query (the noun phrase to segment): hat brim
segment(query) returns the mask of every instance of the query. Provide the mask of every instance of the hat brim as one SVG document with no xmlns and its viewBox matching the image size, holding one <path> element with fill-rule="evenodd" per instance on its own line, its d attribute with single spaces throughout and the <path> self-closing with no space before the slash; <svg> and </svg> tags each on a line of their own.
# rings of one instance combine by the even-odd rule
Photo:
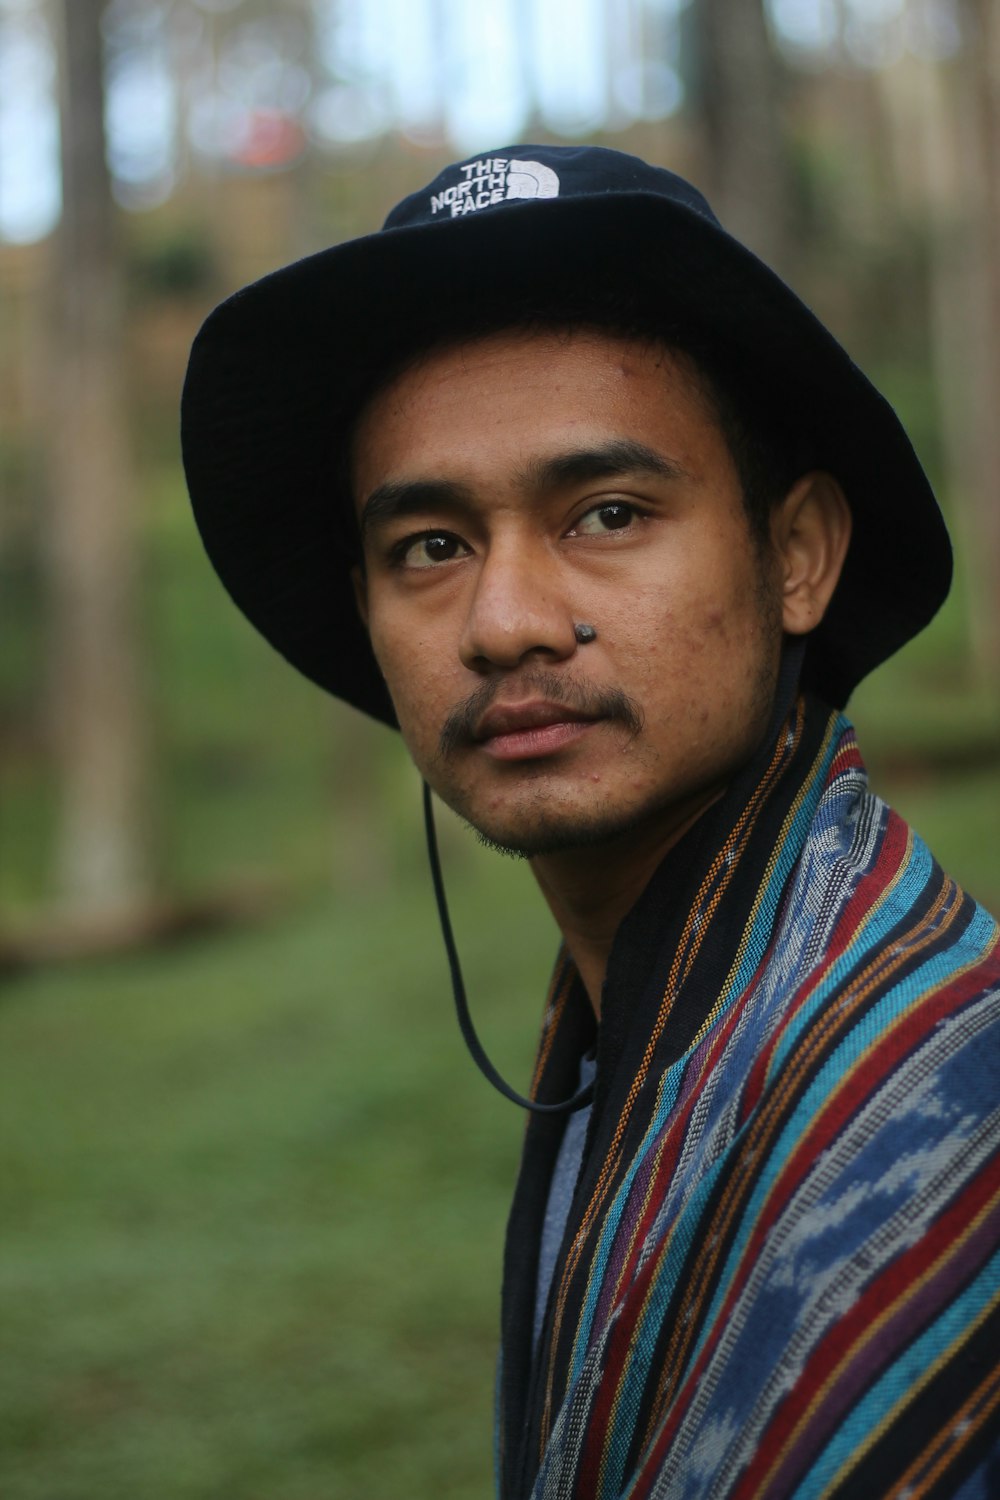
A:
<svg viewBox="0 0 1000 1500">
<path fill-rule="evenodd" d="M 675 324 L 697 331 L 731 362 L 734 385 L 745 383 L 809 431 L 819 463 L 838 477 L 852 507 L 853 535 L 843 575 L 823 622 L 810 639 L 806 668 L 810 685 L 839 707 L 862 678 L 926 625 L 946 598 L 951 578 L 951 546 L 932 491 L 897 416 L 828 331 L 789 287 L 712 219 L 652 192 L 617 193 L 533 202 L 514 201 L 472 216 L 385 231 L 334 247 L 277 271 L 229 298 L 209 316 L 194 343 L 182 399 L 182 452 L 197 523 L 211 560 L 234 601 L 269 641 L 309 679 L 384 722 L 395 725 L 394 711 L 357 612 L 350 572 L 354 559 L 340 521 L 340 481 L 361 372 L 394 364 L 400 349 L 433 342 L 445 312 L 513 309 L 576 286 L 581 292 L 622 279 L 657 327 Z"/>
</svg>

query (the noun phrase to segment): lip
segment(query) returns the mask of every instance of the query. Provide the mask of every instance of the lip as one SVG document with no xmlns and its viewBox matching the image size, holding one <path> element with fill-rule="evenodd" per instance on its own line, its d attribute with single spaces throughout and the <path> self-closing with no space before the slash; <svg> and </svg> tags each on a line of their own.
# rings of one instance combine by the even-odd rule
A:
<svg viewBox="0 0 1000 1500">
<path fill-rule="evenodd" d="M 540 700 L 520 705 L 495 705 L 483 715 L 475 730 L 475 739 L 484 751 L 494 758 L 505 760 L 536 758 L 553 754 L 579 739 L 597 722 L 595 718 L 563 705 Z"/>
</svg>

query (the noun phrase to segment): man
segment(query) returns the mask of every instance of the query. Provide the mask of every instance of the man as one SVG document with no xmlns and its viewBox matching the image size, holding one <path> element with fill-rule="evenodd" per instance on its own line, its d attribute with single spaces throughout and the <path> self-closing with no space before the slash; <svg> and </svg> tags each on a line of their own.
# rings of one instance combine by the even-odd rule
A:
<svg viewBox="0 0 1000 1500">
<path fill-rule="evenodd" d="M 296 667 L 400 730 L 425 781 L 494 845 L 526 855 L 564 936 L 544 1022 L 505 1265 L 498 1447 L 502 1496 L 983 1496 L 1000 1493 L 1000 1163 L 1000 947 L 996 925 L 940 872 L 915 834 L 869 792 L 850 726 L 838 712 L 857 680 L 928 622 L 949 588 L 949 550 L 932 494 L 894 414 L 792 292 L 719 227 L 703 198 L 674 175 L 612 151 L 520 145 L 452 167 L 393 211 L 383 231 L 280 271 L 217 309 L 196 342 L 184 398 L 185 464 L 208 551 L 237 603 Z M 462 1027 L 491 1077 L 469 1023 L 441 895 Z"/>
</svg>

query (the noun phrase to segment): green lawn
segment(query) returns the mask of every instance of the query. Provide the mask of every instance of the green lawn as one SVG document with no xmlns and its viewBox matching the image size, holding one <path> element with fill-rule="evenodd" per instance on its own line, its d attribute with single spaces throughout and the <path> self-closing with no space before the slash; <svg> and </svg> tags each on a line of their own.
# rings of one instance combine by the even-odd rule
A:
<svg viewBox="0 0 1000 1500">
<path fill-rule="evenodd" d="M 456 1032 L 427 889 L 409 901 L 312 903 L 289 921 L 168 951 L 38 974 L 10 985 L 0 1015 L 0 1135 L 2 1146 L 0 1493 L 9 1500 L 351 1500 L 485 1496 L 491 1488 L 491 1407 L 503 1228 L 522 1120 L 473 1073 Z M 553 941 L 521 869 L 477 856 L 462 863 L 458 914 L 477 1013 L 500 1061 L 523 1083 Z"/>
<path fill-rule="evenodd" d="M 854 694 L 848 709 L 869 767 L 872 787 L 914 825 L 944 868 L 990 909 L 1000 916 L 1000 687 L 977 681 L 963 653 L 962 587 L 960 578 L 957 589 L 929 631 L 876 671 Z"/>
</svg>

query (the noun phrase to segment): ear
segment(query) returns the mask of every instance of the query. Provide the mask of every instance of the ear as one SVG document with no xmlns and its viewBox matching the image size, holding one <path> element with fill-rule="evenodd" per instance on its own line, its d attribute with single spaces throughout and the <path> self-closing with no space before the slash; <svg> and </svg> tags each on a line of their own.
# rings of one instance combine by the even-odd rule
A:
<svg viewBox="0 0 1000 1500">
<path fill-rule="evenodd" d="M 812 631 L 822 620 L 840 576 L 851 536 L 851 513 L 842 489 L 832 475 L 824 471 L 813 471 L 800 478 L 772 514 L 771 534 L 779 569 L 781 592 L 783 628 L 788 634 L 801 635 Z"/>
<path fill-rule="evenodd" d="M 368 600 L 367 579 L 362 566 L 355 564 L 351 569 L 351 579 L 357 611 L 366 630 L 368 630 Z"/>
</svg>

